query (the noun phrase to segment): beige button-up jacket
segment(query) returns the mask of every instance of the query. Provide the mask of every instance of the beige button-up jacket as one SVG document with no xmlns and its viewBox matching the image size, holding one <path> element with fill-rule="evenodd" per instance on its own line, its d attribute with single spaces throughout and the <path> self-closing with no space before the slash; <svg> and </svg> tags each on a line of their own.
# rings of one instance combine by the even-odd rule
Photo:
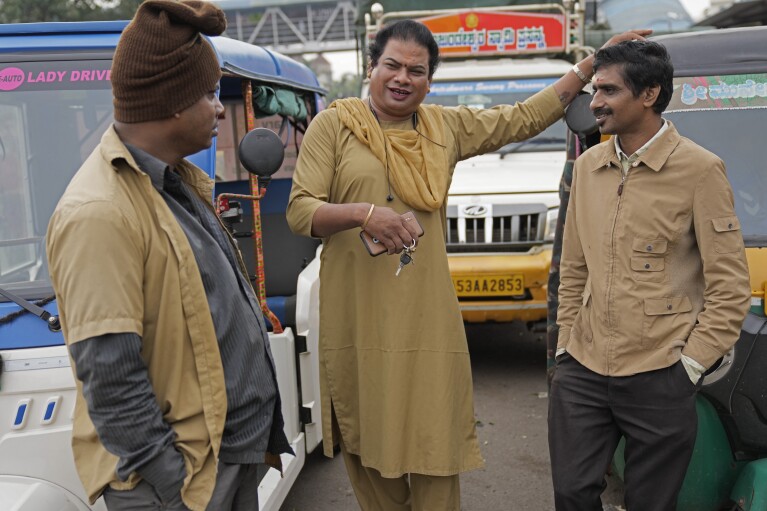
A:
<svg viewBox="0 0 767 511">
<path fill-rule="evenodd" d="M 723 162 L 718 157 L 684 137 L 671 125 L 632 165 L 624 179 L 612 139 L 588 150 L 576 161 L 565 230 L 561 267 L 558 350 L 563 348 L 586 367 L 602 375 L 624 376 L 667 367 L 678 361 L 683 353 L 708 368 L 736 342 L 750 302 L 750 285 L 742 236 Z"/>
<path fill-rule="evenodd" d="M 176 433 L 175 446 L 184 457 L 187 474 L 182 491 L 184 502 L 194 511 L 204 510 L 215 486 L 218 454 L 223 432 L 227 405 L 224 375 L 213 323 L 204 288 L 193 253 L 185 234 L 146 173 L 140 170 L 111 126 L 69 185 L 52 216 L 47 233 L 47 252 L 65 340 L 68 345 L 107 333 L 132 332 L 142 337 L 142 353 L 163 418 Z M 74 415 L 72 446 L 77 470 L 92 504 L 108 484 L 118 490 L 132 488 L 140 481 L 134 472 L 125 483 L 116 479 L 115 470 L 118 459 L 103 447 L 91 422 L 82 392 L 82 383 L 77 381 L 78 392 Z M 176 168 L 201 197 L 211 198 L 213 182 L 198 168 L 184 161 Z"/>
</svg>

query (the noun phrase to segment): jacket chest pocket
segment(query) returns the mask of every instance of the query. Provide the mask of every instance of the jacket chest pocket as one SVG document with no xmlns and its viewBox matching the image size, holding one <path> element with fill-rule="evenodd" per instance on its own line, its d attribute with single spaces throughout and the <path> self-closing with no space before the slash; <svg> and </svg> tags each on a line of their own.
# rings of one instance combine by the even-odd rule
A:
<svg viewBox="0 0 767 511">
<path fill-rule="evenodd" d="M 637 281 L 658 282 L 664 282 L 666 279 L 665 262 L 665 257 L 668 247 L 667 240 L 663 239 L 635 239 L 632 245 L 631 266 L 632 277 Z"/>
<path fill-rule="evenodd" d="M 692 310 L 691 302 L 687 296 L 651 298 L 644 299 L 644 312 L 641 345 L 642 349 L 653 349 L 661 347 L 675 339 L 685 339 L 692 327 L 692 322 L 689 314 Z"/>
</svg>

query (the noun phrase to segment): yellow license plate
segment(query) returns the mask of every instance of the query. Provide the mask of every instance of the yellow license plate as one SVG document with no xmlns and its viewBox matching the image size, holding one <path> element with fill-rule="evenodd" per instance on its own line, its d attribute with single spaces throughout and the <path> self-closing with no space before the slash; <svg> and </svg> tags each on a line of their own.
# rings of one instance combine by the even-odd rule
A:
<svg viewBox="0 0 767 511">
<path fill-rule="evenodd" d="M 492 275 L 473 277 L 452 277 L 453 282 L 456 292 L 459 297 L 482 297 L 505 296 L 516 296 L 523 295 L 525 291 L 523 275 L 512 274 L 514 275 Z"/>
</svg>

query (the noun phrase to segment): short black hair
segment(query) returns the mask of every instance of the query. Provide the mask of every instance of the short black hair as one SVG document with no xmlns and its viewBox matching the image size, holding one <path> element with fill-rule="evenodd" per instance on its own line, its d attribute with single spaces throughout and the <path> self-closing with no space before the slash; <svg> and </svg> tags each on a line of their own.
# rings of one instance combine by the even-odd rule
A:
<svg viewBox="0 0 767 511">
<path fill-rule="evenodd" d="M 413 20 L 407 19 L 398 21 L 386 26 L 376 34 L 374 41 L 370 43 L 368 50 L 368 56 L 370 60 L 371 67 L 376 67 L 381 56 L 389 40 L 394 39 L 407 42 L 412 41 L 426 48 L 429 53 L 429 68 L 428 77 L 431 78 L 439 65 L 439 48 L 430 30 L 423 24 Z"/>
<path fill-rule="evenodd" d="M 593 67 L 595 72 L 601 67 L 619 65 L 621 75 L 635 97 L 639 96 L 645 88 L 660 85 L 660 90 L 657 99 L 652 109 L 659 114 L 665 110 L 671 99 L 673 92 L 673 78 L 674 68 L 670 57 L 665 47 L 654 41 L 624 41 L 601 49 L 596 52 Z"/>
</svg>

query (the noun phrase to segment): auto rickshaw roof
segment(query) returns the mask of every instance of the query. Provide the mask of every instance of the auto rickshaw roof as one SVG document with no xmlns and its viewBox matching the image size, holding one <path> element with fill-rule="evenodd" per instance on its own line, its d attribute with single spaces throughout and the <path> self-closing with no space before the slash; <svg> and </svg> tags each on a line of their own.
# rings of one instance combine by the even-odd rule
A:
<svg viewBox="0 0 767 511">
<path fill-rule="evenodd" d="M 711 30 L 667 35 L 651 38 L 666 47 L 671 55 L 675 70 L 675 76 L 720 75 L 758 73 L 767 72 L 767 26 Z"/>
<path fill-rule="evenodd" d="M 14 56 L 18 61 L 33 54 L 92 53 L 96 52 L 113 51 L 128 21 L 101 21 L 99 22 L 67 22 L 6 24 L 0 26 L 0 54 L 5 57 Z M 324 93 L 313 72 L 306 66 L 283 55 L 264 48 L 221 36 L 209 38 L 216 52 L 221 68 L 225 73 L 282 85 L 302 90 Z"/>
</svg>

